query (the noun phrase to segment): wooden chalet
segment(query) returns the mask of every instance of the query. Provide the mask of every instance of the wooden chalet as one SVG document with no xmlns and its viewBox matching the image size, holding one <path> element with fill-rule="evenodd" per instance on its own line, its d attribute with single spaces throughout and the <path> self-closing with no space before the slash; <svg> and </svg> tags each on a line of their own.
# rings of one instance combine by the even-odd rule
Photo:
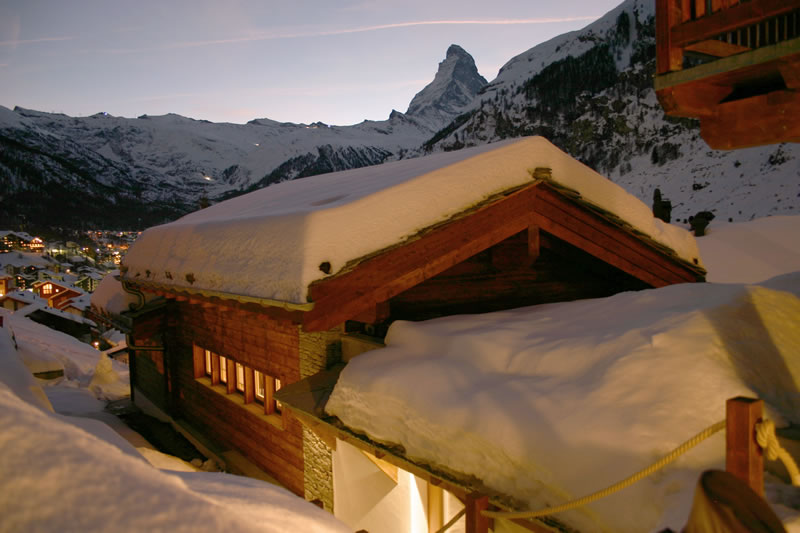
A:
<svg viewBox="0 0 800 533">
<path fill-rule="evenodd" d="M 81 296 L 84 293 L 67 285 L 58 283 L 52 280 L 47 280 L 35 285 L 35 289 L 37 293 L 42 299 L 46 300 L 49 306 L 58 309 L 62 309 L 68 305 L 70 301 Z"/>
<path fill-rule="evenodd" d="M 655 87 L 659 100 L 668 115 L 700 119 L 701 135 L 712 149 L 730 149 L 784 142 L 800 142 L 800 12 L 800 0 L 656 0 L 657 46 L 657 72 Z"/>
<path fill-rule="evenodd" d="M 333 488 L 330 445 L 301 423 L 273 394 L 281 388 L 329 370 L 341 361 L 343 346 L 379 346 L 389 324 L 396 319 L 421 320 L 444 315 L 484 312 L 550 302 L 605 296 L 619 292 L 704 280 L 704 271 L 696 258 L 682 258 L 612 213 L 586 200 L 580 192 L 559 186 L 559 176 L 545 166 L 534 170 L 522 162 L 516 169 L 523 177 L 518 184 L 464 206 L 457 214 L 423 228 L 391 245 L 353 259 L 336 272 L 320 262 L 319 278 L 308 284 L 306 302 L 278 301 L 267 295 L 239 294 L 204 287 L 202 274 L 165 269 L 162 265 L 176 264 L 149 254 L 164 254 L 161 236 L 153 240 L 159 244 L 146 254 L 147 232 L 132 246 L 119 276 L 125 290 L 140 300 L 127 315 L 131 322 L 129 340 L 133 401 L 171 418 L 231 471 L 255 473 L 276 480 L 288 489 L 333 511 Z M 544 140 L 523 139 L 493 150 L 464 151 L 457 172 L 468 180 L 473 161 L 500 161 L 509 146 L 523 154 L 546 148 L 567 157 Z M 414 162 L 404 161 L 347 172 L 368 181 L 374 173 L 409 168 Z M 317 183 L 336 192 L 338 175 L 334 173 Z M 240 250 L 242 261 L 252 256 L 251 239 Z M 592 172 L 571 159 L 570 167 L 582 172 Z M 411 212 L 415 197 L 402 199 Z M 267 199 L 272 187 L 255 192 Z M 305 187 L 303 179 L 283 187 Z M 162 236 L 173 230 L 161 226 Z M 337 228 L 336 234 L 346 233 L 348 228 Z"/>
</svg>

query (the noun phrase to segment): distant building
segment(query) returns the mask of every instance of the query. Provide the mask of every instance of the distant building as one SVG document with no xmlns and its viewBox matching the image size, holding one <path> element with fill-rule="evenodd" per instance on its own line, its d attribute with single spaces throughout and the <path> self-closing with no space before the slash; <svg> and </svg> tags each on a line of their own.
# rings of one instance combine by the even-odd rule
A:
<svg viewBox="0 0 800 533">
<path fill-rule="evenodd" d="M 45 245 L 41 238 L 32 236 L 24 232 L 4 231 L 0 231 L 0 243 L 2 243 L 2 249 L 6 251 L 11 250 L 27 251 L 40 253 L 44 251 Z"/>
</svg>

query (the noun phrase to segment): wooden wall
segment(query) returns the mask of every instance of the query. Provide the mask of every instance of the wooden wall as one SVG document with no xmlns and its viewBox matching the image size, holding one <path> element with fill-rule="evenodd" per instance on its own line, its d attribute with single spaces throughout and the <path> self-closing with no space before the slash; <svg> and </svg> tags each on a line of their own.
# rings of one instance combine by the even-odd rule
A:
<svg viewBox="0 0 800 533">
<path fill-rule="evenodd" d="M 486 312 L 559 301 L 565 301 L 606 296 L 626 290 L 637 290 L 647 288 L 646 284 L 579 249 L 542 231 L 540 239 L 540 253 L 533 263 L 529 257 L 526 232 L 519 233 L 391 299 L 390 303 L 390 320 L 401 319 L 418 320 L 453 314 Z"/>
<path fill-rule="evenodd" d="M 289 321 L 272 318 L 258 313 L 171 299 L 166 305 L 160 318 L 165 352 L 138 352 L 135 364 L 134 378 L 137 388 L 152 401 L 176 419 L 185 421 L 222 449 L 236 449 L 291 490 L 302 497 L 304 493 L 303 437 L 300 423 L 288 415 L 282 416 L 283 427 L 267 421 L 266 417 L 220 394 L 221 386 L 213 389 L 194 378 L 193 344 L 237 361 L 249 367 L 279 379 L 286 385 L 300 379 L 298 356 L 298 328 Z M 139 342 L 156 341 L 158 317 L 152 316 L 147 323 L 140 319 L 135 328 Z"/>
<path fill-rule="evenodd" d="M 153 348 L 163 347 L 163 337 L 165 316 L 163 307 L 133 319 L 133 327 L 131 353 L 130 376 L 132 388 L 134 387 L 158 407 L 167 413 L 169 409 L 167 390 L 166 373 L 164 365 L 164 356 L 163 351 L 158 351 Z M 134 346 L 149 348 L 148 350 L 134 350 Z"/>
</svg>

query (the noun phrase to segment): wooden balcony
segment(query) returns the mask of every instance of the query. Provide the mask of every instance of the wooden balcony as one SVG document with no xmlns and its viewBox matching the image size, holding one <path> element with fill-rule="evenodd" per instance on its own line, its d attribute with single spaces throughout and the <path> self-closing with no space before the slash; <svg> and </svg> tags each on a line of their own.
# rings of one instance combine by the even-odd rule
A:
<svg viewBox="0 0 800 533">
<path fill-rule="evenodd" d="M 657 48 L 657 73 L 655 87 L 660 102 L 669 116 L 699 118 L 701 127 L 701 135 L 712 149 L 731 149 L 784 142 L 800 142 L 800 0 L 656 0 Z"/>
</svg>

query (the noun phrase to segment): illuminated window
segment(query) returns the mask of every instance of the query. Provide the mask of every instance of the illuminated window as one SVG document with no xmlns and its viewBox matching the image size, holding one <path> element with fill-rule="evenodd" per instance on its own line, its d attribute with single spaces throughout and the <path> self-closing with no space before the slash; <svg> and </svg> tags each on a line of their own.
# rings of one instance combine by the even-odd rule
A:
<svg viewBox="0 0 800 533">
<path fill-rule="evenodd" d="M 205 386 L 209 388 L 252 411 L 259 411 L 263 415 L 267 415 L 267 420 L 273 425 L 283 429 L 282 410 L 282 405 L 274 399 L 274 393 L 281 388 L 281 380 L 254 369 L 225 356 L 219 355 L 194 344 L 194 367 L 195 377 Z"/>
<path fill-rule="evenodd" d="M 42 295 L 51 295 L 53 292 L 53 286 L 51 283 L 47 283 L 42 286 Z"/>
<path fill-rule="evenodd" d="M 245 370 L 244 366 L 237 362 L 235 363 L 236 371 L 236 390 L 241 392 L 245 392 Z"/>
<path fill-rule="evenodd" d="M 228 359 L 223 356 L 219 356 L 220 364 L 220 381 L 227 384 L 227 360 Z"/>
<path fill-rule="evenodd" d="M 256 400 L 262 403 L 265 401 L 265 380 L 264 374 L 258 371 L 254 371 L 255 396 Z"/>
<path fill-rule="evenodd" d="M 281 383 L 280 379 L 274 378 L 274 391 L 277 392 L 281 387 Z M 282 409 L 282 405 L 279 401 L 275 401 L 275 408 L 274 408 L 276 412 L 280 413 Z"/>
<path fill-rule="evenodd" d="M 204 352 L 205 354 L 205 374 L 211 377 L 212 373 L 212 353 L 211 351 L 206 349 Z"/>
</svg>

